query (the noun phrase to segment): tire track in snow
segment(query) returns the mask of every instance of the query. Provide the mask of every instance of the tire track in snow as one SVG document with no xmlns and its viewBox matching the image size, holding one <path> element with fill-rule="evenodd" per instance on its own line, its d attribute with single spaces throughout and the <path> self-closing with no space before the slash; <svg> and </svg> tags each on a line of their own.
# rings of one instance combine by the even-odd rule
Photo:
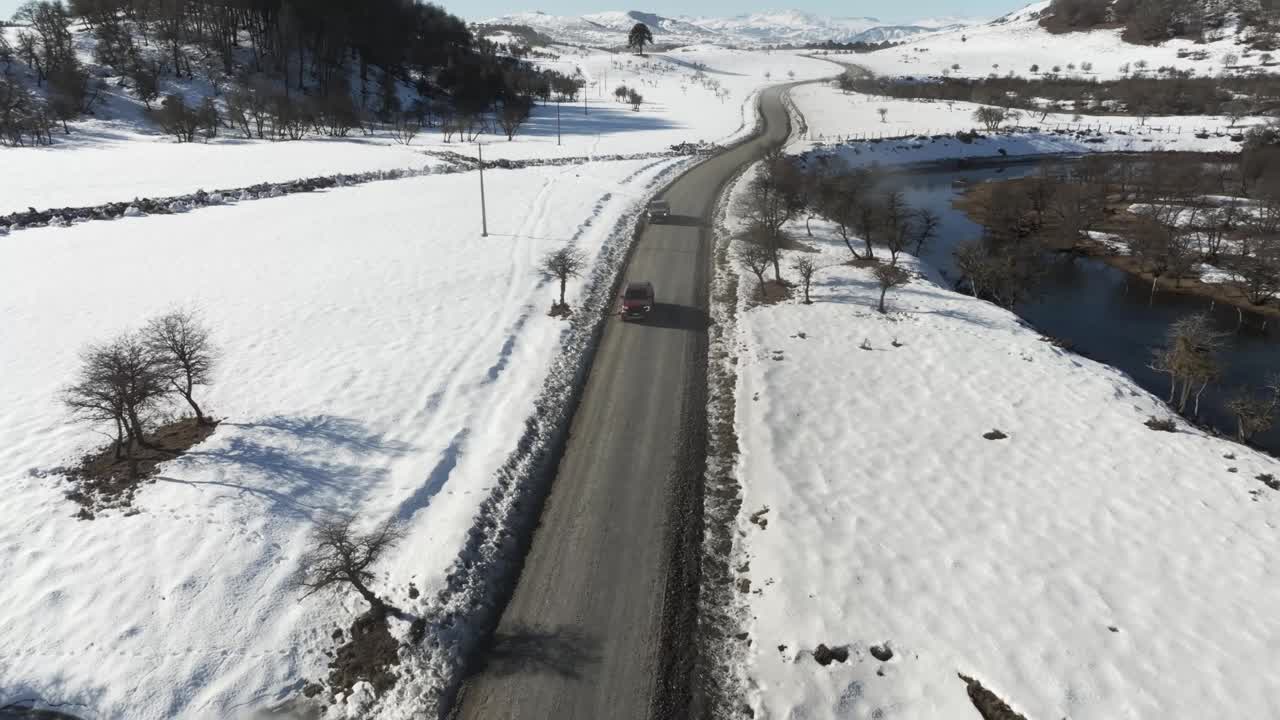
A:
<svg viewBox="0 0 1280 720">
<path fill-rule="evenodd" d="M 401 521 L 407 521 L 430 504 L 431 500 L 444 488 L 465 449 L 477 416 L 476 404 L 468 402 L 468 397 L 477 390 L 496 381 L 501 369 L 495 372 L 496 362 L 479 382 L 458 381 L 463 369 L 478 365 L 483 356 L 495 345 L 499 345 L 499 359 L 512 351 L 523 320 L 513 308 L 528 307 L 517 300 L 522 284 L 519 279 L 527 274 L 535 251 L 532 243 L 520 243 L 519 238 L 535 236 L 535 231 L 545 220 L 549 200 L 555 185 L 556 176 L 545 177 L 520 228 L 515 235 L 509 255 L 504 298 L 495 311 L 472 325 L 484 329 L 480 336 L 455 356 L 457 360 L 443 378 L 441 385 L 428 399 L 432 416 L 419 435 L 425 438 L 437 437 L 449 432 L 451 425 L 456 428 L 438 460 L 423 482 L 396 508 L 395 517 Z M 460 415 L 455 415 L 450 411 L 456 407 L 468 408 Z"/>
</svg>

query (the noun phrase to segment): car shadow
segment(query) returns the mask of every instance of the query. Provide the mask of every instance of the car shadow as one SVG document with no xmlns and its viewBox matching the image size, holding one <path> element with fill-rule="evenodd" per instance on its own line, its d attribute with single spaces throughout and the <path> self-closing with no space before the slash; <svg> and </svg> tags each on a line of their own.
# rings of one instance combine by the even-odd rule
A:
<svg viewBox="0 0 1280 720">
<path fill-rule="evenodd" d="M 673 214 L 662 220 L 650 220 L 650 225 L 670 225 L 690 227 L 701 227 L 705 226 L 705 222 L 703 218 L 689 215 L 679 215 Z"/>
<path fill-rule="evenodd" d="M 584 668 L 599 661 L 599 642 L 573 627 L 560 627 L 547 630 L 521 626 L 508 631 L 499 630 L 492 638 L 492 645 L 484 661 L 483 670 L 498 676 L 506 676 L 518 674 L 549 674 L 572 678 L 580 677 Z"/>
<path fill-rule="evenodd" d="M 708 313 L 704 310 L 681 305 L 662 303 L 656 303 L 645 319 L 636 321 L 627 321 L 646 326 L 665 329 L 670 329 L 699 332 L 705 332 L 711 323 Z"/>
</svg>

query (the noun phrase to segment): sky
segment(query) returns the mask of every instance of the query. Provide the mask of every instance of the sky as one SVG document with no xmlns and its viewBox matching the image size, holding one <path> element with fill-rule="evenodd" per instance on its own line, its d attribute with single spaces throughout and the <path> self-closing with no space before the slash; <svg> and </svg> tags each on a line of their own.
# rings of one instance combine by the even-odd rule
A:
<svg viewBox="0 0 1280 720">
<path fill-rule="evenodd" d="M 728 16 L 760 11 L 793 8 L 820 15 L 841 17 L 860 16 L 874 17 L 886 23 L 902 23 L 920 19 L 942 16 L 995 17 L 1015 9 L 1032 0 L 916 0 L 909 3 L 892 3 L 868 0 L 782 0 L 748 3 L 737 0 L 700 0 L 696 4 L 674 0 L 523 0 L 436 0 L 447 10 L 469 20 L 480 20 L 512 12 L 540 10 L 550 14 L 571 15 L 610 10 L 640 10 L 666 15 Z M 0 0 L 0 18 L 8 19 L 23 0 Z"/>
</svg>

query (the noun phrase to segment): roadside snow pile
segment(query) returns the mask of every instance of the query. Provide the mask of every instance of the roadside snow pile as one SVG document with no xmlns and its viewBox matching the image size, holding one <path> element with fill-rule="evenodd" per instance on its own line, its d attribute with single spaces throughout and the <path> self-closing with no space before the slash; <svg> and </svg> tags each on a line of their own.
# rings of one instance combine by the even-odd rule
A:
<svg viewBox="0 0 1280 720">
<path fill-rule="evenodd" d="M 791 236 L 818 246 L 820 266 L 810 307 L 794 301 L 754 307 L 755 278 L 745 273 L 739 283 L 737 416 L 743 506 L 738 525 L 746 551 L 734 562 L 747 610 L 749 699 L 755 717 L 976 718 L 962 675 L 975 678 L 1026 717 L 1107 720 L 1115 718 L 1280 717 L 1280 674 L 1255 670 L 1274 666 L 1280 634 L 1279 496 L 1267 486 L 1280 476 L 1280 461 L 1180 424 L 1175 433 L 1153 432 L 1143 422 L 1170 413 L 1120 371 L 1062 351 L 1001 308 L 916 279 L 888 293 L 889 315 L 873 310 L 880 291 L 869 268 L 854 268 L 831 226 L 815 222 L 816 239 L 808 242 L 801 224 Z"/>
<path fill-rule="evenodd" d="M 535 401 L 567 335 L 566 324 L 546 314 L 556 291 L 535 269 L 544 252 L 573 243 L 598 267 L 616 224 L 633 213 L 681 160 L 667 159 L 510 171 L 488 177 L 490 237 L 480 238 L 476 186 L 455 177 L 432 176 L 171 215 L 25 231 L 0 243 L 0 462 L 7 483 L 0 504 L 0 648 L 0 704 L 25 697 L 84 704 L 84 716 L 130 719 L 240 717 L 298 693 L 303 681 L 326 678 L 334 628 L 346 628 L 366 606 L 355 596 L 301 598 L 287 587 L 315 519 L 329 512 L 353 513 L 368 527 L 392 517 L 404 522 L 409 537 L 378 567 L 375 591 L 400 608 L 415 610 L 445 589 L 450 566 L 470 537 L 474 519 L 535 410 Z M 134 515 L 76 521 L 58 468 L 105 441 L 86 428 L 70 425 L 56 397 L 77 366 L 79 350 L 179 304 L 200 308 L 223 351 L 223 363 L 203 404 L 224 421 L 215 434 L 183 458 L 162 465 L 156 481 L 137 492 Z M 569 301 L 577 307 L 585 283 L 569 280 Z"/>
</svg>

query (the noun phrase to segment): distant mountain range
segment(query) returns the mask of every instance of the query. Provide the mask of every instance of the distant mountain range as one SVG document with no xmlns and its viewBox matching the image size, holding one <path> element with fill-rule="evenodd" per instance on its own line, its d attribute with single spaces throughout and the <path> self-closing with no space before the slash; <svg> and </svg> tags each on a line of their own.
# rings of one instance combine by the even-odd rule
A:
<svg viewBox="0 0 1280 720">
<path fill-rule="evenodd" d="M 484 20 L 480 24 L 526 25 L 560 42 L 579 44 L 611 46 L 625 44 L 627 34 L 638 21 L 648 25 L 656 43 L 678 45 L 709 43 L 749 46 L 816 43 L 831 41 L 844 43 L 898 41 L 926 33 L 955 29 L 984 22 L 976 19 L 947 18 L 924 20 L 908 24 L 888 25 L 872 17 L 825 17 L 797 10 L 770 11 L 729 17 L 670 17 L 634 10 L 592 13 L 578 16 L 560 16 L 539 12 L 522 12 Z"/>
</svg>

